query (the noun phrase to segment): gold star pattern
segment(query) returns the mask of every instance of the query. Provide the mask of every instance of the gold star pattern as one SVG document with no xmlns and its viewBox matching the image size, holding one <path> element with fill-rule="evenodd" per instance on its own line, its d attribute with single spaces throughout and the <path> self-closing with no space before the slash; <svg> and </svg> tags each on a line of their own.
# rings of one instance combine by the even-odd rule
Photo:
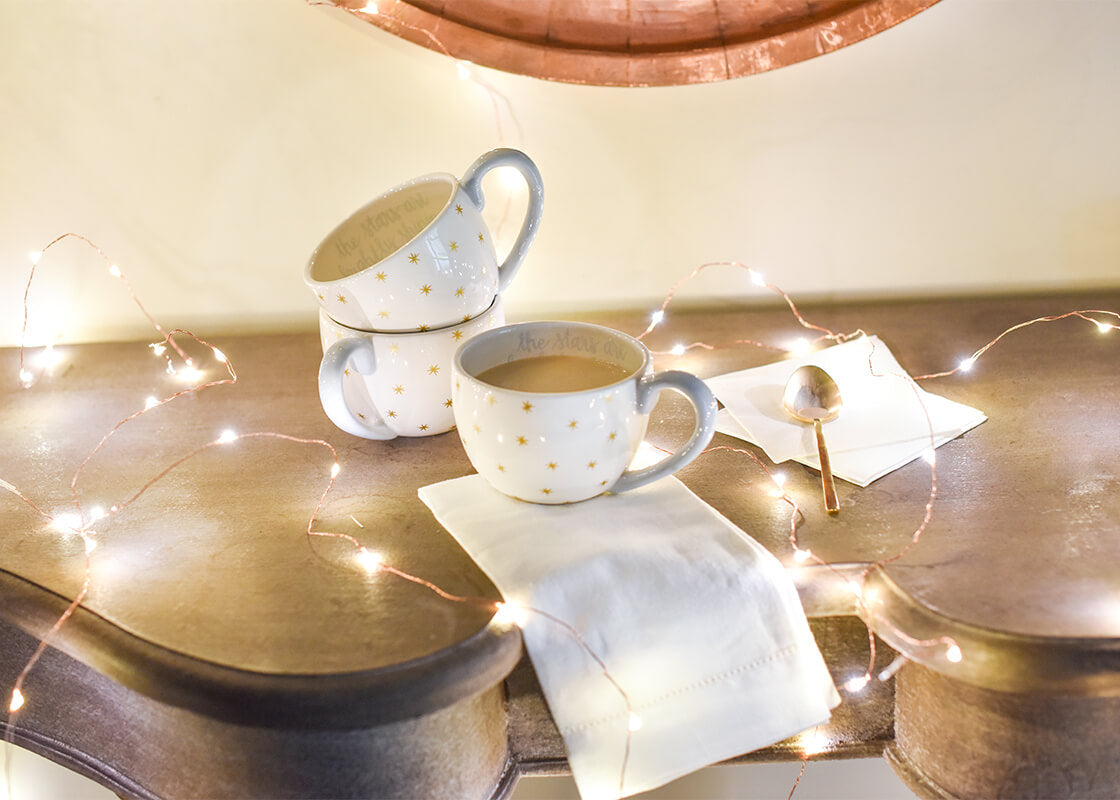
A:
<svg viewBox="0 0 1120 800">
<path fill-rule="evenodd" d="M 363 420 L 367 419 L 366 418 L 366 415 L 363 413 L 359 412 L 358 415 L 359 418 Z"/>
<path fill-rule="evenodd" d="M 422 431 L 426 431 L 430 428 L 428 424 L 422 424 L 420 425 L 419 426 L 419 430 Z"/>
<path fill-rule="evenodd" d="M 496 402 L 496 397 L 492 393 L 488 393 L 486 398 L 489 405 L 493 406 Z"/>
<path fill-rule="evenodd" d="M 444 405 L 446 408 L 450 408 L 453 406 L 453 402 L 450 398 L 446 400 L 445 399 Z"/>
<path fill-rule="evenodd" d="M 461 321 L 462 323 L 466 323 L 471 321 L 471 316 L 468 314 L 469 315 L 465 315 Z"/>
<path fill-rule="evenodd" d="M 550 495 L 552 492 L 552 490 L 548 488 L 542 488 L 541 492 L 546 495 Z"/>
<path fill-rule="evenodd" d="M 425 295 L 431 294 L 432 289 L 431 284 L 425 284 L 420 288 L 420 292 Z"/>
<path fill-rule="evenodd" d="M 403 394 L 404 390 L 404 389 L 403 385 L 398 385 L 394 386 L 394 392 L 397 394 Z"/>
<path fill-rule="evenodd" d="M 430 365 L 428 369 L 428 374 L 434 375 L 438 374 L 440 369 L 439 365 Z"/>
<path fill-rule="evenodd" d="M 502 472 L 506 471 L 504 465 L 498 463 L 497 467 L 498 471 Z"/>
<path fill-rule="evenodd" d="M 399 353 L 400 348 L 398 344 L 392 343 L 389 347 L 391 353 L 395 354 Z"/>
<path fill-rule="evenodd" d="M 348 302 L 346 296 L 342 294 L 338 294 L 337 297 L 338 302 L 345 305 Z"/>
<path fill-rule="evenodd" d="M 390 312 L 386 310 L 383 310 L 378 313 L 378 317 L 381 318 L 387 318 L 390 316 Z"/>
<path fill-rule="evenodd" d="M 577 420 L 573 419 L 568 423 L 568 427 L 573 430 L 577 429 L 579 424 Z"/>
<path fill-rule="evenodd" d="M 481 427 L 477 424 L 476 423 L 473 427 L 475 433 L 481 433 Z"/>
<path fill-rule="evenodd" d="M 461 340 L 464 335 L 463 330 L 455 330 L 452 335 L 455 340 L 457 341 Z M 457 386 L 458 389 L 458 383 Z"/>
<path fill-rule="evenodd" d="M 323 294 L 319 293 L 317 295 L 320 301 L 325 301 L 325 298 Z"/>
<path fill-rule="evenodd" d="M 464 212 L 463 208 L 461 204 L 456 204 L 455 209 L 458 215 L 462 215 Z"/>
<path fill-rule="evenodd" d="M 524 446 L 528 444 L 526 437 L 522 436 L 518 436 L 517 441 L 519 446 Z"/>
<path fill-rule="evenodd" d="M 480 232 L 478 235 L 478 240 L 480 243 L 484 241 L 484 237 L 483 233 Z"/>
<path fill-rule="evenodd" d="M 349 368 L 345 368 L 344 371 L 344 375 L 346 376 L 350 376 L 351 374 L 350 370 Z"/>
<path fill-rule="evenodd" d="M 528 401 L 525 401 L 522 407 L 524 412 L 528 413 L 532 411 L 533 407 L 532 403 Z"/>
<path fill-rule="evenodd" d="M 408 259 L 410 263 L 414 264 L 418 263 L 419 259 L 419 254 L 414 252 L 409 254 Z"/>
<path fill-rule="evenodd" d="M 550 470 L 555 470 L 558 466 L 556 462 L 549 462 L 546 467 Z"/>
<path fill-rule="evenodd" d="M 614 441 L 617 436 L 617 432 L 613 431 L 609 434 L 608 438 L 610 441 Z"/>
<path fill-rule="evenodd" d="M 396 411 L 392 410 L 388 410 L 386 413 L 388 417 L 393 418 L 397 417 L 398 415 Z"/>
<path fill-rule="evenodd" d="M 430 326 L 426 324 L 420 324 L 417 329 L 421 332 L 428 331 L 430 328 Z"/>
<path fill-rule="evenodd" d="M 590 461 L 587 465 L 588 470 L 589 469 L 593 469 L 597 466 L 597 462 L 595 461 Z"/>
<path fill-rule="evenodd" d="M 377 280 L 384 282 L 387 278 L 387 273 L 383 271 L 378 271 L 376 275 Z"/>
<path fill-rule="evenodd" d="M 451 241 L 449 246 L 450 246 L 451 251 L 454 252 L 458 250 L 459 246 L 457 241 Z"/>
<path fill-rule="evenodd" d="M 465 293 L 465 291 L 464 287 L 458 287 L 455 292 L 455 296 L 458 297 L 463 297 Z"/>
</svg>

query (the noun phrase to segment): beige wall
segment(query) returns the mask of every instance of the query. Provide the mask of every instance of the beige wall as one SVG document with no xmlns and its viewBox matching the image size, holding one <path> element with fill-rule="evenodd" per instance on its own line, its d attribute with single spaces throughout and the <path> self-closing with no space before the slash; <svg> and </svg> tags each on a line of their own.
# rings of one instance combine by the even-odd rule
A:
<svg viewBox="0 0 1120 800">
<path fill-rule="evenodd" d="M 487 90 L 459 77 L 451 61 L 333 11 L 297 0 L 68 1 L 0 0 L 0 345 L 18 342 L 28 253 L 66 230 L 84 233 L 107 249 L 160 320 L 206 332 L 314 324 L 312 297 L 301 283 L 302 262 L 323 234 L 364 201 L 401 180 L 430 171 L 461 172 L 480 152 L 500 144 L 520 145 L 539 163 L 546 182 L 546 210 L 540 237 L 507 299 L 511 314 L 525 316 L 578 307 L 650 304 L 693 267 L 706 260 L 741 259 L 800 297 L 1120 284 L 1120 158 L 1117 148 L 1120 3 L 1110 0 L 946 0 L 888 32 L 825 57 L 758 76 L 713 85 L 635 90 L 570 86 L 482 70 L 478 74 L 511 102 L 522 136 L 507 113 L 496 119 Z M 147 333 L 146 325 L 92 254 L 70 245 L 44 261 L 31 297 L 33 335 L 79 339 Z M 748 297 L 754 293 L 742 277 L 724 272 L 694 285 L 693 296 Z M 490 211 L 503 207 L 496 185 Z"/>
</svg>

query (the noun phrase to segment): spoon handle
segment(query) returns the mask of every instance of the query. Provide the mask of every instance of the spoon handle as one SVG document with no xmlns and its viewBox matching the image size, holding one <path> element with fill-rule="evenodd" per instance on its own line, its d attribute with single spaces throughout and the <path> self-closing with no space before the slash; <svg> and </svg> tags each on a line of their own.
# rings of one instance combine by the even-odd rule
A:
<svg viewBox="0 0 1120 800">
<path fill-rule="evenodd" d="M 839 505 L 837 496 L 828 453 L 824 438 L 821 420 L 815 418 L 814 423 L 821 474 L 825 506 L 828 513 L 833 514 L 838 513 Z"/>
</svg>

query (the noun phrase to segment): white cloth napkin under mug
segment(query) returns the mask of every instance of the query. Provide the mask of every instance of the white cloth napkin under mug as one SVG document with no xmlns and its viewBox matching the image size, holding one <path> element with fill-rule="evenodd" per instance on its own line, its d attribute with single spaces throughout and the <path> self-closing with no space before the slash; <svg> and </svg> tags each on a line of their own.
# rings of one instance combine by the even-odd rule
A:
<svg viewBox="0 0 1120 800">
<path fill-rule="evenodd" d="M 629 492 L 567 505 L 547 506 L 514 500 L 494 490 L 481 476 L 472 475 L 421 488 L 419 496 L 498 587 L 507 601 L 545 612 L 575 629 L 628 697 L 642 726 L 631 734 L 624 777 L 623 768 L 630 718 L 621 695 L 573 634 L 562 625 L 530 611 L 523 626 L 525 644 L 566 747 L 573 776 L 583 800 L 620 797 L 628 795 L 652 789 L 702 767 L 770 744 L 827 721 L 839 698 L 810 631 L 794 585 L 775 557 L 672 477 Z"/>
<path fill-rule="evenodd" d="M 858 338 L 805 356 L 704 379 L 725 408 L 717 419 L 717 430 L 759 445 L 776 464 L 790 459 L 820 469 L 813 426 L 793 420 L 781 407 L 785 383 L 797 368 L 810 363 L 826 370 L 837 384 L 844 404 L 837 418 L 823 425 L 833 474 L 861 487 L 910 462 L 986 420 L 981 411 L 925 391 L 911 382 L 886 345 L 875 335 Z"/>
</svg>

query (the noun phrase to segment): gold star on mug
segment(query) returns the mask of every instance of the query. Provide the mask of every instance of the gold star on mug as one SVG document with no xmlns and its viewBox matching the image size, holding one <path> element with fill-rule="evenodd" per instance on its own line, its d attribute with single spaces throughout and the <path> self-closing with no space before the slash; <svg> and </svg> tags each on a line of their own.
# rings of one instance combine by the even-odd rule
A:
<svg viewBox="0 0 1120 800">
<path fill-rule="evenodd" d="M 568 424 L 569 428 L 574 430 L 578 428 L 578 424 L 579 424 L 577 420 L 573 419 Z"/>
<path fill-rule="evenodd" d="M 525 401 L 522 407 L 524 412 L 528 413 L 532 411 L 533 407 L 532 403 L 528 401 Z"/>
<path fill-rule="evenodd" d="M 478 235 L 478 239 L 480 243 L 484 241 L 484 237 L 483 233 L 480 232 Z"/>
<path fill-rule="evenodd" d="M 420 288 L 420 292 L 425 295 L 431 294 L 432 289 L 431 285 L 425 284 Z"/>
<path fill-rule="evenodd" d="M 497 467 L 498 471 L 502 472 L 506 471 L 504 465 L 498 463 Z"/>
<path fill-rule="evenodd" d="M 399 353 L 400 348 L 398 344 L 392 343 L 389 347 L 391 353 Z"/>
<path fill-rule="evenodd" d="M 546 495 L 550 495 L 552 492 L 552 490 L 548 488 L 542 488 L 541 492 Z"/>
<path fill-rule="evenodd" d="M 458 297 L 463 297 L 465 293 L 465 291 L 464 287 L 458 287 L 455 292 L 455 296 Z"/>
<path fill-rule="evenodd" d="M 616 432 L 612 431 L 609 435 L 608 438 L 611 442 L 615 440 L 617 436 Z"/>
<path fill-rule="evenodd" d="M 338 302 L 342 304 L 346 304 L 348 302 L 346 297 L 342 294 L 338 294 L 337 297 Z"/>
<path fill-rule="evenodd" d="M 450 398 L 446 400 L 444 404 L 446 408 L 450 408 L 453 406 L 453 402 Z"/>
<path fill-rule="evenodd" d="M 588 470 L 589 469 L 593 469 L 597 466 L 597 462 L 595 461 L 589 461 L 587 465 Z"/>
<path fill-rule="evenodd" d="M 426 431 L 430 428 L 428 424 L 422 424 L 420 425 L 419 426 L 419 430 L 422 431 Z"/>
<path fill-rule="evenodd" d="M 426 324 L 422 324 L 418 326 L 418 330 L 422 332 L 430 330 L 430 326 Z"/>
<path fill-rule="evenodd" d="M 419 253 L 411 252 L 408 257 L 409 262 L 414 264 L 418 263 L 419 257 Z"/>
<path fill-rule="evenodd" d="M 464 335 L 463 331 L 459 330 L 455 330 L 452 335 L 455 340 L 457 341 L 461 340 Z M 457 386 L 458 389 L 458 383 Z"/>
<path fill-rule="evenodd" d="M 431 365 L 428 369 L 428 373 L 432 375 L 438 374 L 440 369 L 439 365 Z"/>
<path fill-rule="evenodd" d="M 458 250 L 459 246 L 457 241 L 451 241 L 450 244 L 450 248 L 453 252 Z"/>
<path fill-rule="evenodd" d="M 462 215 L 463 213 L 463 208 L 461 204 L 456 204 L 455 209 L 458 215 Z"/>
<path fill-rule="evenodd" d="M 390 316 L 390 312 L 386 310 L 383 310 L 378 313 L 378 317 L 381 318 L 387 318 Z"/>
<path fill-rule="evenodd" d="M 524 446 L 528 444 L 526 437 L 522 436 L 518 436 L 516 439 L 519 446 Z"/>
<path fill-rule="evenodd" d="M 387 417 L 394 418 L 398 416 L 397 412 L 393 410 L 388 410 L 386 413 Z"/>
<path fill-rule="evenodd" d="M 556 462 L 549 462 L 546 467 L 550 470 L 555 470 L 558 466 Z"/>
<path fill-rule="evenodd" d="M 378 271 L 376 275 L 377 280 L 383 282 L 387 279 L 387 273 L 383 271 Z"/>
<path fill-rule="evenodd" d="M 401 394 L 405 391 L 403 385 L 397 385 L 393 387 L 396 394 Z"/>
</svg>

